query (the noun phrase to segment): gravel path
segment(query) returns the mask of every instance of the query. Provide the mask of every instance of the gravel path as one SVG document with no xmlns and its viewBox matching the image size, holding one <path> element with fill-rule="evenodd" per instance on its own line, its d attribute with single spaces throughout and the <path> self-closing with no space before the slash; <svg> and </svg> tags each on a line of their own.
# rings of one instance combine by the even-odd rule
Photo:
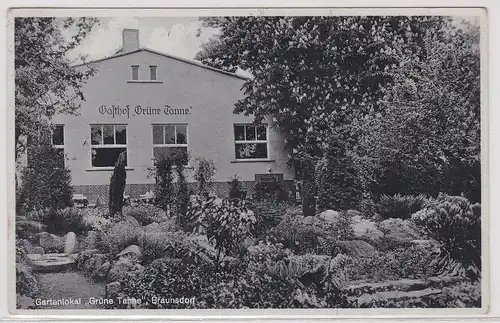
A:
<svg viewBox="0 0 500 323">
<path fill-rule="evenodd" d="M 56 309 L 93 309 L 100 307 L 88 301 L 94 299 L 104 298 L 105 294 L 105 285 L 102 283 L 97 283 L 89 279 L 79 272 L 61 272 L 59 273 L 49 273 L 39 274 L 39 280 L 41 288 L 39 302 L 45 302 L 45 304 L 40 304 L 37 308 Z"/>
</svg>

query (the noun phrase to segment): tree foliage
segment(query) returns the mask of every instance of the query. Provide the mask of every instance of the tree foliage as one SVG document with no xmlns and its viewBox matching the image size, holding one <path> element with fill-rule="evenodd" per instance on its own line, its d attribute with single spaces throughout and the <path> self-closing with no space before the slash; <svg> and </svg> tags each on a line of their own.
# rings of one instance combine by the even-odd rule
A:
<svg viewBox="0 0 500 323">
<path fill-rule="evenodd" d="M 311 176 L 319 176 L 310 169 L 330 151 L 340 148 L 343 153 L 340 157 L 349 172 L 337 175 L 342 178 L 357 176 L 364 191 L 391 194 L 397 191 L 408 194 L 424 192 L 435 194 L 439 191 L 476 193 L 479 186 L 479 67 L 478 30 L 472 26 L 444 16 L 290 17 L 216 17 L 202 18 L 204 25 L 219 28 L 217 36 L 203 47 L 197 58 L 205 64 L 235 72 L 239 68 L 250 71 L 254 77 L 243 85 L 246 96 L 236 104 L 235 112 L 255 116 L 257 122 L 272 115 L 273 125 L 285 134 L 286 147 L 291 151 L 290 160 L 298 169 L 309 191 L 313 191 Z M 307 205 L 314 205 L 310 197 L 306 196 Z"/>
<path fill-rule="evenodd" d="M 92 29 L 97 22 L 97 18 L 66 18 L 62 19 L 49 17 L 21 17 L 15 19 L 14 53 L 15 59 L 15 130 L 16 158 L 26 150 L 26 137 L 37 135 L 33 131 L 47 128 L 51 117 L 58 113 L 76 114 L 80 105 L 80 101 L 85 99 L 81 87 L 94 72 L 94 68 L 90 65 L 78 69 L 69 58 L 68 54 L 79 45 Z M 85 57 L 81 56 L 77 58 L 84 61 Z"/>
</svg>

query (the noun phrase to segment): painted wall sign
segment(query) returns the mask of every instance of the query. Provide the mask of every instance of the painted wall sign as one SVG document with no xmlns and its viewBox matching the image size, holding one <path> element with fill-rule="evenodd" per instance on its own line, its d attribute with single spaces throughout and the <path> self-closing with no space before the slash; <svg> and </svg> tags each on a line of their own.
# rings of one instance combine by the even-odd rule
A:
<svg viewBox="0 0 500 323">
<path fill-rule="evenodd" d="M 98 110 L 103 115 L 107 115 L 112 116 L 112 118 L 123 116 L 128 118 L 143 115 L 151 116 L 158 115 L 190 115 L 193 108 L 191 105 L 189 108 L 173 108 L 167 104 L 162 108 L 154 108 L 149 106 L 145 106 L 137 105 L 133 107 L 129 105 L 122 107 L 118 105 L 113 105 L 109 106 L 105 105 L 101 105 Z"/>
</svg>

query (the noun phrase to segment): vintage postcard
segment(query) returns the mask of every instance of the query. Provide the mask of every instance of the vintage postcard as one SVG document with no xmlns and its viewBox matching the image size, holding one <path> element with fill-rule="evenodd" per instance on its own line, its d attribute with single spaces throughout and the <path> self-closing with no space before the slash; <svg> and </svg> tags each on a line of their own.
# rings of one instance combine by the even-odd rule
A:
<svg viewBox="0 0 500 323">
<path fill-rule="evenodd" d="M 309 9 L 41 10 L 10 10 L 9 22 L 10 106 L 11 119 L 10 244 L 10 311 L 15 314 L 44 315 L 115 313 L 186 316 L 223 315 L 227 317 L 275 317 L 279 315 L 313 317 L 358 314 L 412 315 L 483 314 L 488 310 L 487 207 L 487 14 L 484 9 L 422 8 L 349 9 L 319 8 Z"/>
</svg>

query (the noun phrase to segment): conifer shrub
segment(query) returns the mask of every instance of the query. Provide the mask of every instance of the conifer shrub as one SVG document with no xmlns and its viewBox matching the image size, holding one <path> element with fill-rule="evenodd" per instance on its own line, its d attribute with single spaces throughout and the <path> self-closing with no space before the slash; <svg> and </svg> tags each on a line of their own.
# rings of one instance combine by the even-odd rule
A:
<svg viewBox="0 0 500 323">
<path fill-rule="evenodd" d="M 124 201 L 124 193 L 126 182 L 126 172 L 125 168 L 126 162 L 126 152 L 122 152 L 119 157 L 115 165 L 113 173 L 110 180 L 109 197 L 109 210 L 110 216 L 122 212 Z"/>
</svg>

